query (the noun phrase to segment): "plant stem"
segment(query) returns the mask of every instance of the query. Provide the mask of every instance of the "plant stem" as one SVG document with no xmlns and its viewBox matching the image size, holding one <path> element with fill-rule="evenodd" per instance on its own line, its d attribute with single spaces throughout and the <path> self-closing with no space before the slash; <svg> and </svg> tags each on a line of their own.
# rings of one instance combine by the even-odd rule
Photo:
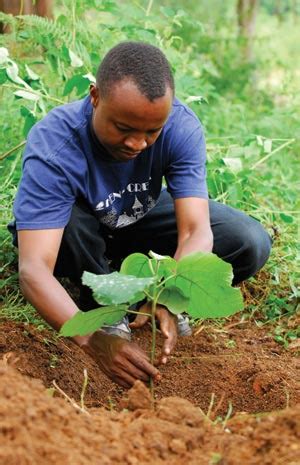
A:
<svg viewBox="0 0 300 465">
<path fill-rule="evenodd" d="M 153 0 L 149 0 L 149 1 L 146 11 L 146 16 L 149 16 L 153 3 Z"/>
<path fill-rule="evenodd" d="M 25 139 L 24 141 L 23 141 L 16 146 L 4 153 L 0 155 L 0 160 L 2 160 L 7 157 L 20 148 L 24 145 L 25 145 L 26 141 Z"/>
<path fill-rule="evenodd" d="M 155 315 L 156 311 L 157 299 L 155 298 L 152 302 L 151 315 L 152 335 L 152 340 L 150 357 L 150 361 L 153 366 L 154 363 L 155 356 L 156 342 L 156 326 Z M 152 399 L 152 403 L 154 400 L 154 388 L 153 379 L 154 378 L 150 377 L 150 391 Z"/>
<path fill-rule="evenodd" d="M 276 153 L 277 153 L 284 148 L 295 142 L 295 139 L 290 139 L 290 140 L 283 144 L 278 147 L 274 150 L 269 153 L 254 164 L 253 164 L 251 168 L 252 170 L 257 168 L 259 165 L 263 163 L 272 156 Z"/>
<path fill-rule="evenodd" d="M 84 375 L 84 380 L 81 394 L 80 399 L 81 399 L 80 403 L 82 411 L 85 411 L 84 399 L 86 390 L 88 383 L 88 377 L 87 370 L 85 367 L 83 371 Z"/>
<path fill-rule="evenodd" d="M 66 101 L 58 99 L 49 95 L 46 95 L 34 90 L 31 88 L 26 88 L 24 89 L 23 87 L 11 84 L 2 84 L 1 87 L 12 89 L 21 90 L 26 90 L 31 93 L 48 100 L 53 101 L 59 104 L 65 104 L 66 102 Z"/>
<path fill-rule="evenodd" d="M 19 15 L 23 15 L 24 9 L 24 0 L 21 0 L 20 3 L 20 8 Z"/>
<path fill-rule="evenodd" d="M 74 51 L 75 51 L 76 33 L 76 0 L 72 0 L 72 46 Z"/>
<path fill-rule="evenodd" d="M 152 301 L 151 317 L 152 333 L 152 341 L 151 348 L 150 361 L 152 365 L 154 362 L 155 355 L 156 341 L 156 323 L 155 319 L 156 303 L 157 305 L 156 299 Z"/>
</svg>

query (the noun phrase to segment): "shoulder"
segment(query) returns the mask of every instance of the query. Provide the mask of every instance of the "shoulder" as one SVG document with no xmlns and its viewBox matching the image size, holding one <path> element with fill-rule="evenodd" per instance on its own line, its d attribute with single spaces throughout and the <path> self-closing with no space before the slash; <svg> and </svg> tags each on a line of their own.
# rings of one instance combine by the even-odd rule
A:
<svg viewBox="0 0 300 465">
<path fill-rule="evenodd" d="M 88 124 L 88 118 L 91 111 L 88 96 L 85 99 L 62 105 L 51 110 L 43 119 L 33 126 L 28 136 L 28 139 L 25 154 L 39 147 L 39 152 L 44 154 L 48 158 L 52 156 L 59 151 L 62 147 L 78 137 L 80 130 Z"/>
<path fill-rule="evenodd" d="M 202 126 L 200 121 L 196 114 L 185 104 L 176 98 L 174 98 L 172 109 L 171 113 L 163 129 L 163 133 L 165 140 L 169 143 L 171 147 L 177 146 L 179 142 L 181 146 L 187 142 L 195 139 L 198 141 L 202 139 L 204 135 Z"/>
<path fill-rule="evenodd" d="M 184 133 L 189 134 L 197 130 L 202 132 L 202 126 L 200 121 L 196 114 L 185 104 L 178 99 L 174 98 L 172 110 L 164 128 L 166 133 L 169 133 L 173 136 L 178 135 Z"/>
<path fill-rule="evenodd" d="M 201 125 L 200 121 L 196 114 L 192 111 L 192 109 L 175 97 L 173 102 L 172 109 L 169 119 L 170 123 L 175 123 L 183 120 L 192 122 L 195 124 Z"/>
</svg>

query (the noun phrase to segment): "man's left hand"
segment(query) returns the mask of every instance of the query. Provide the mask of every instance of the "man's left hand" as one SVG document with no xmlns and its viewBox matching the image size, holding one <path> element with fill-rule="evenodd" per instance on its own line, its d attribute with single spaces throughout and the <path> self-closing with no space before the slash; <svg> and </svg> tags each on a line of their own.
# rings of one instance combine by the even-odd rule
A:
<svg viewBox="0 0 300 465">
<path fill-rule="evenodd" d="M 158 364 L 166 364 L 168 357 L 171 353 L 175 347 L 177 340 L 177 320 L 176 316 L 170 313 L 166 307 L 157 304 L 155 316 L 157 321 L 159 322 L 160 330 L 165 339 L 162 349 Z M 135 319 L 130 325 L 130 329 L 135 329 L 140 328 L 148 322 L 150 317 L 143 314 L 138 314 Z M 151 313 L 151 303 L 148 302 L 140 307 L 139 312 L 144 313 Z"/>
</svg>

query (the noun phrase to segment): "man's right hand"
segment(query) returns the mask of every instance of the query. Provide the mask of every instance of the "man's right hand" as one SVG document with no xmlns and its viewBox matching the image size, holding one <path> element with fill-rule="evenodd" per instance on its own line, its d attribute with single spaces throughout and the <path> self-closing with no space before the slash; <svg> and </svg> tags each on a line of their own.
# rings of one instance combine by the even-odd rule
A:
<svg viewBox="0 0 300 465">
<path fill-rule="evenodd" d="M 126 388 L 130 388 L 137 379 L 148 383 L 150 376 L 155 381 L 160 380 L 160 372 L 150 363 L 149 358 L 146 354 L 137 344 L 133 343 L 114 335 L 109 335 L 101 331 L 97 331 L 91 336 L 86 344 L 82 345 L 82 349 L 90 355 L 97 363 L 102 371 L 113 381 Z"/>
</svg>

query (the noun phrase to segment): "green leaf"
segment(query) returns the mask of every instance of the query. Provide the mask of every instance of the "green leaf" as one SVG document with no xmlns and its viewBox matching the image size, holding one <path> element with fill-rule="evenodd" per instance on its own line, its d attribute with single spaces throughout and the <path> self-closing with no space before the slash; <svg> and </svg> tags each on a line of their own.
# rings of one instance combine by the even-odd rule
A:
<svg viewBox="0 0 300 465">
<path fill-rule="evenodd" d="M 179 288 L 186 297 L 189 298 L 189 305 L 186 310 L 192 317 L 199 318 L 216 318 L 228 316 L 243 309 L 243 301 L 240 289 L 232 288 L 231 284 L 233 276 L 231 265 L 225 262 L 213 254 L 199 252 L 186 256 L 179 261 L 174 279 L 169 279 L 165 285 L 167 288 L 175 286 Z"/>
<path fill-rule="evenodd" d="M 155 258 L 149 259 L 146 255 L 139 253 L 135 253 L 130 255 L 123 261 L 120 272 L 123 274 L 128 274 L 133 275 L 139 277 L 154 277 L 153 273 L 156 273 L 155 278 L 155 282 L 160 281 L 162 277 L 166 278 L 172 274 L 176 268 L 177 264 L 176 260 L 168 256 L 162 256 L 150 250 L 149 255 Z"/>
<path fill-rule="evenodd" d="M 0 69 L 0 85 L 6 82 L 8 77 L 7 76 L 5 69 Z"/>
<path fill-rule="evenodd" d="M 7 63 L 9 55 L 9 53 L 7 49 L 8 48 L 2 47 L 0 47 L 0 65 L 3 65 Z"/>
<path fill-rule="evenodd" d="M 171 313 L 176 314 L 181 313 L 187 310 L 189 304 L 189 300 L 183 293 L 180 289 L 174 286 L 169 287 L 164 289 L 160 295 L 158 301 L 158 303 L 166 306 Z"/>
<path fill-rule="evenodd" d="M 24 137 L 27 137 L 28 133 L 32 126 L 36 123 L 37 119 L 33 112 L 28 109 L 27 107 L 23 106 L 21 108 L 21 115 L 25 118 L 23 130 Z"/>
<path fill-rule="evenodd" d="M 282 220 L 283 221 L 286 223 L 293 223 L 294 221 L 294 220 L 293 216 L 282 213 L 280 213 L 280 217 Z"/>
<path fill-rule="evenodd" d="M 6 71 L 6 73 L 9 79 L 15 83 L 21 85 L 30 91 L 31 89 L 31 87 L 18 75 L 19 71 L 19 69 L 16 63 L 11 60 L 9 60 L 9 66 L 7 66 Z"/>
<path fill-rule="evenodd" d="M 171 257 L 167 256 L 158 254 L 150 250 L 149 252 L 149 256 L 154 259 L 158 261 L 165 260 L 169 259 Z"/>
<path fill-rule="evenodd" d="M 26 73 L 27 71 L 27 76 L 28 76 L 30 80 L 40 80 L 40 76 L 35 73 L 28 65 L 25 65 Z"/>
<path fill-rule="evenodd" d="M 83 66 L 83 62 L 73 51 L 69 49 L 70 50 L 68 50 L 71 63 L 71 66 L 74 67 L 81 67 Z"/>
<path fill-rule="evenodd" d="M 127 305 L 119 305 L 115 306 L 108 306 L 96 309 L 91 311 L 85 312 L 79 311 L 69 320 L 61 327 L 60 332 L 62 336 L 70 337 L 78 335 L 83 336 L 94 332 L 100 328 L 104 325 L 110 325 L 114 324 L 123 318 L 126 313 L 127 309 Z"/>
<path fill-rule="evenodd" d="M 241 158 L 224 157 L 223 159 L 222 159 L 225 165 L 230 168 L 233 172 L 237 172 L 242 170 L 243 167 Z"/>
<path fill-rule="evenodd" d="M 18 97 L 28 100 L 34 101 L 38 101 L 40 98 L 40 96 L 34 93 L 30 92 L 26 90 L 19 90 L 15 92 L 14 91 L 14 96 L 15 95 Z"/>
<path fill-rule="evenodd" d="M 204 102 L 207 103 L 208 103 L 207 99 L 203 96 L 197 95 L 198 96 L 192 95 L 191 95 L 187 97 L 185 101 L 187 104 L 194 103 L 194 102 L 199 103 L 199 104 Z"/>
<path fill-rule="evenodd" d="M 132 275 L 138 277 L 154 277 L 150 267 L 149 262 L 149 258 L 145 255 L 141 253 L 133 253 L 126 258 L 122 263 L 120 273 L 126 275 Z"/>
<path fill-rule="evenodd" d="M 84 75 L 83 74 L 83 78 L 86 78 L 90 83 L 94 83 L 96 82 L 96 78 L 93 74 L 89 73 L 88 73 Z"/>
<path fill-rule="evenodd" d="M 81 95 L 82 94 L 88 90 L 88 87 L 90 83 L 89 79 L 81 75 L 77 75 L 73 76 L 67 81 L 64 89 L 63 94 L 65 96 L 71 93 L 74 88 L 78 89 L 77 90 L 77 94 Z"/>
<path fill-rule="evenodd" d="M 87 272 L 83 272 L 82 283 L 88 286 L 92 289 L 94 299 L 100 304 L 106 305 L 123 303 L 127 302 L 134 303 L 144 297 L 141 293 L 155 282 L 155 278 L 137 278 L 134 276 L 120 274 L 119 272 L 114 272 L 109 274 L 99 275 Z"/>
<path fill-rule="evenodd" d="M 267 139 L 263 141 L 265 142 L 263 144 L 264 152 L 266 153 L 270 153 L 272 150 L 272 140 L 268 139 Z"/>
</svg>

